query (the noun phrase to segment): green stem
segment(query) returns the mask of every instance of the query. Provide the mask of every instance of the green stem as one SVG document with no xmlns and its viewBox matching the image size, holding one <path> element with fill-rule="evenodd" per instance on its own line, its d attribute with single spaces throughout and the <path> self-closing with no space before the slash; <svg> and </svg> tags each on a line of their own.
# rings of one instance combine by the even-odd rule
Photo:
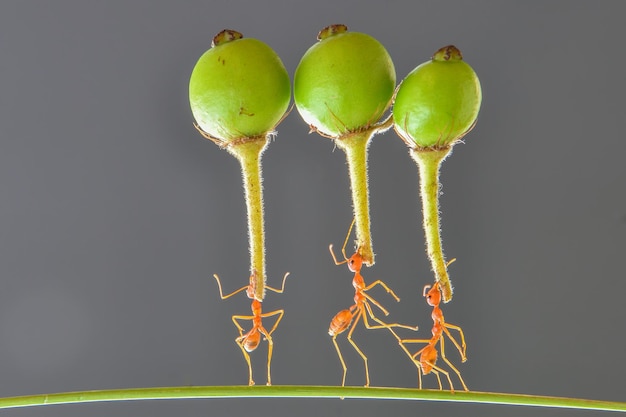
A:
<svg viewBox="0 0 626 417">
<path fill-rule="evenodd" d="M 183 399 L 234 398 L 269 397 L 278 398 L 283 397 L 300 398 L 354 398 L 410 400 L 528 406 L 626 412 L 626 403 L 618 402 L 515 394 L 480 392 L 456 392 L 399 388 L 373 387 L 295 386 L 274 386 L 199 386 L 165 387 L 74 392 L 35 395 L 15 397 L 0 398 L 0 409 L 58 404 L 66 404 L 142 400 Z"/>
<path fill-rule="evenodd" d="M 366 130 L 366 131 L 351 133 L 347 136 L 338 138 L 335 141 L 336 145 L 345 152 L 349 169 L 354 215 L 356 226 L 356 233 L 357 249 L 360 253 L 365 264 L 369 266 L 374 265 L 374 255 L 372 247 L 372 243 L 370 226 L 369 203 L 368 181 L 367 174 L 367 149 L 371 139 L 377 130 Z"/>
<path fill-rule="evenodd" d="M 450 154 L 452 147 L 441 149 L 411 149 L 410 154 L 417 164 L 419 169 L 420 192 L 422 201 L 423 223 L 427 245 L 427 253 L 431 263 L 431 267 L 435 275 L 435 279 L 439 284 L 441 288 L 443 301 L 448 303 L 452 298 L 452 289 L 442 248 L 440 233 L 439 202 L 440 185 L 439 176 L 441 162 Z"/>
<path fill-rule="evenodd" d="M 240 161 L 241 166 L 247 211 L 249 245 L 250 257 L 250 274 L 255 277 L 255 299 L 263 301 L 265 294 L 265 284 L 266 280 L 265 259 L 264 214 L 262 189 L 261 156 L 268 143 L 268 136 L 247 139 L 238 143 L 234 143 L 228 146 L 227 150 Z"/>
</svg>

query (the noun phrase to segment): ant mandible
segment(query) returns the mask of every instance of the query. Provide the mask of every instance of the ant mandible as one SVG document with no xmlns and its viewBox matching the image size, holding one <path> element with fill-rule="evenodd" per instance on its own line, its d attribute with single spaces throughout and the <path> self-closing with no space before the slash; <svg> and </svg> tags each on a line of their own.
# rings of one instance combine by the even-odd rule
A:
<svg viewBox="0 0 626 417">
<path fill-rule="evenodd" d="M 386 315 L 390 314 L 385 308 L 365 292 L 378 285 L 382 286 L 397 302 L 401 299 L 382 281 L 378 280 L 367 286 L 360 272 L 363 261 L 358 248 L 350 258 L 346 257 L 345 248 L 354 224 L 354 219 L 342 247 L 343 261 L 338 261 L 333 251 L 333 244 L 329 245 L 329 250 L 336 265 L 347 263 L 350 271 L 354 273 L 353 284 L 355 291 L 354 302 L 352 306 L 337 313 L 331 321 L 328 332 L 332 339 L 343 369 L 342 386 L 345 386 L 347 368 L 340 349 L 336 340 L 337 336 L 350 328 L 347 339 L 364 361 L 366 380 L 365 386 L 368 387 L 370 383 L 368 360 L 366 356 L 352 339 L 352 335 L 361 318 L 367 329 L 379 329 L 384 328 L 388 329 L 395 335 L 392 328 L 404 328 L 416 331 L 418 327 L 413 327 L 396 323 L 389 324 L 384 322 L 375 316 L 372 310 L 371 303 L 380 309 Z M 377 325 L 370 325 L 368 317 L 379 324 Z"/>
<path fill-rule="evenodd" d="M 460 380 L 465 391 L 469 391 L 462 377 L 460 372 L 446 357 L 445 353 L 444 332 L 453 343 L 461 356 L 461 362 L 467 361 L 466 352 L 466 346 L 464 334 L 462 330 L 459 326 L 445 322 L 444 316 L 440 306 L 442 296 L 439 284 L 436 282 L 432 285 L 427 285 L 424 287 L 423 294 L 428 304 L 434 308 L 431 315 L 433 320 L 432 335 L 431 339 L 406 339 L 400 340 L 401 344 L 410 343 L 427 343 L 424 347 L 411 356 L 417 365 L 418 363 L 424 375 L 428 374 L 432 372 L 437 376 L 440 391 L 442 387 L 441 381 L 439 373 L 443 373 L 447 377 L 452 393 L 454 389 L 449 373 L 436 365 L 438 354 L 436 346 L 440 341 L 441 352 L 441 356 L 451 369 L 456 373 Z M 460 344 L 452 335 L 449 329 L 453 329 L 459 332 L 461 339 Z M 422 389 L 422 383 L 421 374 L 418 373 L 419 377 L 419 388 Z M 448 264 L 452 263 L 456 259 L 452 259 Z"/>
<path fill-rule="evenodd" d="M 251 305 L 252 315 L 233 315 L 232 320 L 239 332 L 239 336 L 235 340 L 242 352 L 249 368 L 249 385 L 254 385 L 252 374 L 252 367 L 249 353 L 255 350 L 260 343 L 262 334 L 268 343 L 267 372 L 267 385 L 271 385 L 271 362 L 273 351 L 273 340 L 271 336 L 284 316 L 284 309 L 277 310 L 267 313 L 262 313 L 262 301 L 255 299 L 256 275 L 256 271 L 252 271 L 249 284 L 227 295 L 223 295 L 221 283 L 217 274 L 213 274 L 218 284 L 221 300 L 226 299 L 245 290 L 247 295 L 252 301 Z M 278 316 L 270 332 L 263 326 L 262 319 L 273 316 Z M 283 278 L 282 285 L 280 289 L 273 288 L 265 285 L 265 288 L 277 293 L 283 293 L 286 279 L 290 272 L 287 272 Z M 238 320 L 248 320 L 252 321 L 252 327 L 246 334 Z"/>
</svg>

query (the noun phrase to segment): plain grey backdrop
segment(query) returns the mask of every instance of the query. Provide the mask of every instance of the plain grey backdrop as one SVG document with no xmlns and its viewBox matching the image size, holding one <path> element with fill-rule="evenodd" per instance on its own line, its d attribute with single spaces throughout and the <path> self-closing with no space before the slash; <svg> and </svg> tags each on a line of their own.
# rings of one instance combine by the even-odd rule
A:
<svg viewBox="0 0 626 417">
<path fill-rule="evenodd" d="M 443 166 L 443 239 L 446 255 L 459 259 L 450 269 L 456 296 L 444 309 L 448 321 L 464 327 L 469 361 L 458 365 L 471 389 L 625 401 L 626 187 L 624 3 L 619 1 L 269 1 L 265 2 L 185 1 L 2 1 L 0 13 L 0 397 L 77 390 L 161 386 L 246 384 L 247 373 L 230 316 L 249 313 L 250 301 L 243 295 L 221 302 L 212 273 L 220 273 L 226 292 L 247 284 L 249 265 L 243 197 L 238 162 L 194 131 L 187 99 L 188 79 L 193 66 L 218 31 L 229 27 L 268 43 L 279 53 L 291 75 L 320 28 L 336 22 L 376 37 L 392 55 L 399 80 L 443 45 L 456 44 L 481 78 L 484 98 L 477 126 Z M 341 244 L 352 218 L 345 156 L 329 140 L 310 133 L 295 110 L 278 128 L 278 135 L 264 156 L 268 283 L 277 287 L 285 271 L 291 272 L 285 293 L 266 297 L 265 310 L 284 308 L 287 313 L 275 334 L 274 384 L 340 384 L 341 368 L 327 331 L 332 316 L 352 303 L 351 273 L 333 264 L 326 247 Z M 393 131 L 374 138 L 369 157 L 372 228 L 377 265 L 364 271 L 365 280 L 384 279 L 403 299 L 397 304 L 382 290 L 371 294 L 391 311 L 390 320 L 420 325 L 422 337 L 429 337 L 430 311 L 420 291 L 432 278 L 424 251 L 416 166 Z M 255 414 L 265 416 L 495 415 L 526 416 L 605 415 L 598 413 L 413 402 L 346 400 L 250 400 L 170 401 L 62 406 L 6 411 L 11 416 L 209 416 Z M 358 330 L 354 337 L 370 359 L 372 385 L 416 387 L 416 371 L 387 332 Z M 364 384 L 363 364 L 343 337 L 339 337 L 348 365 L 348 385 Z M 257 383 L 265 383 L 265 344 L 252 355 Z M 425 387 L 437 387 L 433 376 L 425 377 Z M 450 344 L 449 358 L 460 363 Z"/>
</svg>

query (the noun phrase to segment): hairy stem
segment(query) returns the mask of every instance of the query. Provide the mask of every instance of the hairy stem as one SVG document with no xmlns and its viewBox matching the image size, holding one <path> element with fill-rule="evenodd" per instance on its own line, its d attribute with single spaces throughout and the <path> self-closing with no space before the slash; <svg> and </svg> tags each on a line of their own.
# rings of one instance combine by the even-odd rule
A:
<svg viewBox="0 0 626 417">
<path fill-rule="evenodd" d="M 263 301 L 265 294 L 266 271 L 265 266 L 265 248 L 264 217 L 261 162 L 261 156 L 268 143 L 268 137 L 259 137 L 233 144 L 228 147 L 229 152 L 235 156 L 240 162 L 241 166 L 247 211 L 249 245 L 250 257 L 250 273 L 255 276 L 255 299 Z"/>
<path fill-rule="evenodd" d="M 348 165 L 351 185 L 354 215 L 356 226 L 356 231 L 357 249 L 360 253 L 365 264 L 369 266 L 374 265 L 374 255 L 372 247 L 372 243 L 370 227 L 369 198 L 367 168 L 367 149 L 371 139 L 376 131 L 374 130 L 367 130 L 362 132 L 352 133 L 348 136 L 339 138 L 335 140 L 336 145 L 345 152 Z"/>
<path fill-rule="evenodd" d="M 411 149 L 410 154 L 417 164 L 419 169 L 420 192 L 422 201 L 423 223 L 427 246 L 427 253 L 431 263 L 431 267 L 435 275 L 435 279 L 441 287 L 443 302 L 449 302 L 452 298 L 452 289 L 442 248 L 440 232 L 439 199 L 440 188 L 439 175 L 441 162 L 450 154 L 452 147 L 442 149 Z"/>
<path fill-rule="evenodd" d="M 370 387 L 298 386 L 198 386 L 164 387 L 74 392 L 34 395 L 17 397 L 0 398 L 0 409 L 60 404 L 90 403 L 101 402 L 176 399 L 241 398 L 261 397 L 320 398 L 356 398 L 410 400 L 511 405 L 605 411 L 626 412 L 626 403 L 622 402 L 602 401 L 570 398 L 483 392 L 456 392 L 399 388 Z"/>
</svg>

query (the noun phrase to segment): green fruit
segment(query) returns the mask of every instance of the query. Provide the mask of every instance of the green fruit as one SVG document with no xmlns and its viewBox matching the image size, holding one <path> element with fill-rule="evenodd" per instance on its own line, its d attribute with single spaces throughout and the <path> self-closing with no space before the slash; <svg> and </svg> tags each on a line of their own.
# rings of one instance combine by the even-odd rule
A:
<svg viewBox="0 0 626 417">
<path fill-rule="evenodd" d="M 379 120 L 390 104 L 395 86 L 396 78 L 394 65 L 387 51 L 376 39 L 363 33 L 347 32 L 347 27 L 343 25 L 334 25 L 323 29 L 317 39 L 321 39 L 305 53 L 296 70 L 294 77 L 294 97 L 297 108 L 304 121 L 322 134 L 333 137 L 339 137 L 348 133 L 363 130 Z"/>
<path fill-rule="evenodd" d="M 447 46 L 437 51 L 431 61 L 419 65 L 404 79 L 398 89 L 393 108 L 394 126 L 399 135 L 406 141 L 411 139 L 418 148 L 445 148 L 462 138 L 475 124 L 480 108 L 482 96 L 479 79 L 471 67 L 462 60 L 461 52 L 455 46 Z"/>
<path fill-rule="evenodd" d="M 280 58 L 268 45 L 256 39 L 244 38 L 237 31 L 224 30 L 214 38 L 213 46 L 200 57 L 191 74 L 189 85 L 189 97 L 192 113 L 199 127 L 211 137 L 227 142 L 242 138 L 263 136 L 274 129 L 286 112 L 290 101 L 291 89 L 289 76 Z"/>
</svg>

